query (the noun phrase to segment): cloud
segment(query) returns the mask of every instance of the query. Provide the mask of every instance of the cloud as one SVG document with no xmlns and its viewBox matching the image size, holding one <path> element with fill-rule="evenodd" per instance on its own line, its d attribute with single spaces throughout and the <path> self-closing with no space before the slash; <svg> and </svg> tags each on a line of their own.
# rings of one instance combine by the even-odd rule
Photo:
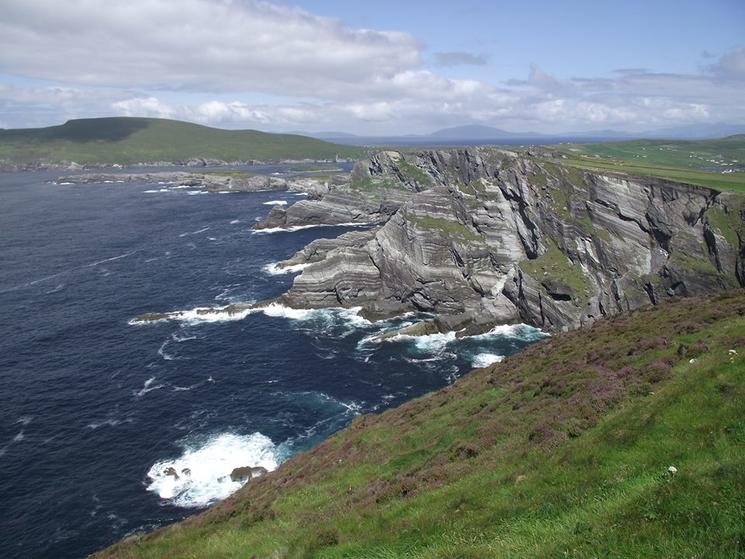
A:
<svg viewBox="0 0 745 559">
<path fill-rule="evenodd" d="M 723 55 L 716 64 L 710 65 L 709 70 L 719 78 L 745 81 L 745 47 L 741 47 Z"/>
<path fill-rule="evenodd" d="M 335 96 L 362 89 L 370 82 L 391 76 L 420 63 L 420 46 L 412 36 L 401 32 L 352 29 L 333 19 L 316 16 L 298 9 L 256 0 L 113 0 L 103 3 L 98 0 L 70 0 L 62 7 L 57 0 L 4 0 L 0 31 L 0 72 L 77 84 L 203 91 L 260 91 L 277 94 L 320 97 Z"/>
<path fill-rule="evenodd" d="M 450 51 L 448 52 L 438 52 L 434 53 L 435 65 L 442 67 L 465 66 L 485 66 L 488 62 L 488 57 L 483 54 L 475 54 L 467 52 L 457 51 Z"/>
<path fill-rule="evenodd" d="M 737 48 L 711 61 L 699 73 L 683 74 L 656 72 L 642 68 L 622 68 L 601 76 L 561 77 L 534 63 L 523 78 L 500 83 L 449 78 L 424 65 L 420 43 L 412 36 L 402 32 L 353 29 L 333 19 L 316 16 L 303 10 L 257 0 L 116 0 L 67 0 L 64 10 L 51 0 L 3 0 L 3 16 L 0 20 L 0 75 L 26 77 L 10 79 L 15 85 L 0 85 L 0 121 L 10 126 L 53 124 L 72 118 L 113 114 L 175 118 L 230 128 L 257 128 L 267 130 L 346 130 L 362 134 L 417 133 L 468 122 L 486 124 L 519 131 L 533 129 L 543 132 L 613 128 L 636 131 L 696 122 L 745 122 L 745 48 Z M 442 51 L 429 62 L 442 66 L 484 64 L 486 56 L 458 51 Z M 48 87 L 24 85 L 30 83 L 51 83 Z"/>
</svg>

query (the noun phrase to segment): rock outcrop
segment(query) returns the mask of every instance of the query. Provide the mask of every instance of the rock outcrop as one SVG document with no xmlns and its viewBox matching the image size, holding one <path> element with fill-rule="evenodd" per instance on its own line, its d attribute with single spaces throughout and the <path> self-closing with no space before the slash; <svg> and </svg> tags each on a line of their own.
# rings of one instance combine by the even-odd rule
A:
<svg viewBox="0 0 745 559">
<path fill-rule="evenodd" d="M 328 188 L 326 182 L 307 177 L 285 178 L 266 175 L 252 175 L 240 172 L 199 172 L 164 171 L 160 172 L 132 173 L 83 174 L 60 177 L 56 182 L 66 184 L 94 184 L 120 182 L 128 183 L 138 182 L 168 186 L 185 186 L 209 192 L 238 192 L 283 191 L 289 190 L 317 195 L 327 192 Z"/>
<path fill-rule="evenodd" d="M 333 188 L 318 200 L 304 200 L 284 210 L 275 209 L 261 227 L 282 227 L 324 223 L 384 223 L 381 227 L 365 233 L 312 243 L 283 265 L 309 264 L 281 300 L 292 307 L 361 306 L 370 316 L 383 316 L 413 310 L 435 313 L 440 328 L 472 333 L 485 330 L 497 323 L 523 321 L 548 330 L 573 328 L 590 323 L 599 317 L 680 296 L 697 295 L 745 285 L 745 196 L 664 180 L 582 170 L 561 165 L 560 161 L 486 148 L 410 153 L 382 152 L 354 167 L 351 186 Z"/>
</svg>

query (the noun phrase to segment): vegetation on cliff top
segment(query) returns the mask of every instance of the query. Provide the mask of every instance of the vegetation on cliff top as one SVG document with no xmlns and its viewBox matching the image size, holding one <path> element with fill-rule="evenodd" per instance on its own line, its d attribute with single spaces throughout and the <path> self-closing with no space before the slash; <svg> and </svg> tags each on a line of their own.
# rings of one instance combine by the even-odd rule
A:
<svg viewBox="0 0 745 559">
<path fill-rule="evenodd" d="M 363 417 L 310 452 L 295 457 L 273 473 L 251 482 L 235 496 L 201 515 L 143 537 L 134 537 L 102 552 L 101 557 L 413 558 L 568 557 L 741 557 L 745 549 L 745 418 L 745 293 L 741 291 L 708 298 L 688 299 L 600 321 L 591 328 L 557 335 L 489 368 L 473 371 L 448 388 L 377 415 Z"/>
<path fill-rule="evenodd" d="M 567 165 L 590 170 L 619 172 L 639 176 L 657 177 L 724 190 L 745 191 L 745 134 L 721 139 L 690 141 L 642 140 L 588 144 L 573 144 L 561 146 L 558 149 L 568 157 L 561 162 Z"/>
<path fill-rule="evenodd" d="M 323 160 L 333 159 L 337 156 L 355 158 L 362 156 L 361 148 L 338 145 L 300 135 L 272 134 L 249 130 L 223 130 L 180 121 L 148 118 L 112 117 L 72 120 L 62 125 L 44 128 L 0 130 L 0 161 L 22 164 L 38 162 L 53 163 L 72 161 L 82 164 L 127 164 L 163 161 L 175 162 L 198 158 L 209 158 L 230 161 L 305 159 Z"/>
</svg>

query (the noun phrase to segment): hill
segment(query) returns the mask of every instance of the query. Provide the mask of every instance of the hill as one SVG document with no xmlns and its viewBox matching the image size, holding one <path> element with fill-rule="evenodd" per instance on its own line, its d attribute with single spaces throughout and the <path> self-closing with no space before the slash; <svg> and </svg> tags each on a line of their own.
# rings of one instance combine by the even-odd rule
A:
<svg viewBox="0 0 745 559">
<path fill-rule="evenodd" d="M 71 120 L 62 125 L 44 128 L 0 130 L 0 160 L 14 164 L 57 163 L 73 161 L 82 164 L 129 164 L 160 161 L 179 162 L 197 158 L 214 159 L 229 161 L 307 159 L 332 159 L 337 156 L 355 158 L 362 154 L 359 148 L 338 145 L 298 135 L 273 134 L 250 130 L 224 130 L 180 121 L 146 118 L 113 117 Z"/>
<path fill-rule="evenodd" d="M 742 496 L 745 484 L 745 293 L 740 291 L 708 298 L 688 299 L 599 321 L 590 328 L 554 336 L 500 363 L 468 374 L 452 386 L 378 415 L 364 416 L 310 452 L 296 456 L 274 472 L 249 483 L 234 496 L 201 515 L 149 535 L 131 538 L 101 553 L 100 557 L 414 558 L 607 557 L 741 557 L 745 544 Z"/>
<path fill-rule="evenodd" d="M 527 138 L 534 139 L 544 137 L 547 135 L 532 132 L 522 133 L 511 132 L 493 127 L 481 125 L 464 125 L 438 130 L 426 136 L 430 138 L 454 140 L 485 140 L 514 139 Z"/>
</svg>

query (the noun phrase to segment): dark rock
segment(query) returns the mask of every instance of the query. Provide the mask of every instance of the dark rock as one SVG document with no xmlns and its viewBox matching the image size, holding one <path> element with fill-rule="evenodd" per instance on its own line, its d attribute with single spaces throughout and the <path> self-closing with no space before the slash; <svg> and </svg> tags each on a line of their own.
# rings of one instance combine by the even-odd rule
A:
<svg viewBox="0 0 745 559">
<path fill-rule="evenodd" d="M 546 290 L 549 295 L 555 300 L 560 301 L 571 301 L 573 294 L 572 288 L 559 280 L 551 278 L 547 278 L 542 281 L 541 284 Z"/>
<path fill-rule="evenodd" d="M 247 466 L 243 467 L 234 468 L 231 472 L 230 477 L 233 482 L 244 481 L 250 480 L 254 478 L 259 477 L 268 473 L 267 469 L 263 467 L 252 467 Z"/>
</svg>

